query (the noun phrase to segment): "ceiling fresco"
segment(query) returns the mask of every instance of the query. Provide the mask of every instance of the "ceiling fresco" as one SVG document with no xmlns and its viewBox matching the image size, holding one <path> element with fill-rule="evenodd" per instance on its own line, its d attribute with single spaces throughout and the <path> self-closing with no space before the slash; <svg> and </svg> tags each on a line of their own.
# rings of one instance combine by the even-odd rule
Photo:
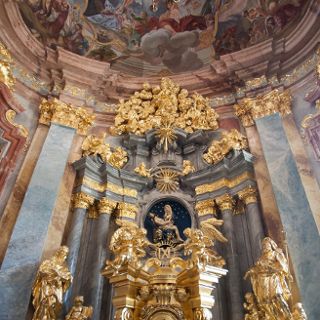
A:
<svg viewBox="0 0 320 320">
<path fill-rule="evenodd" d="M 296 20 L 306 0 L 181 0 L 177 2 L 170 0 L 134 0 L 25 0 L 18 3 L 25 22 L 35 36 L 46 45 L 53 47 L 60 46 L 74 53 L 94 59 L 111 63 L 111 68 L 129 74 L 138 76 L 167 75 L 197 70 L 203 67 L 221 55 L 237 51 L 262 41 L 281 31 Z"/>
</svg>

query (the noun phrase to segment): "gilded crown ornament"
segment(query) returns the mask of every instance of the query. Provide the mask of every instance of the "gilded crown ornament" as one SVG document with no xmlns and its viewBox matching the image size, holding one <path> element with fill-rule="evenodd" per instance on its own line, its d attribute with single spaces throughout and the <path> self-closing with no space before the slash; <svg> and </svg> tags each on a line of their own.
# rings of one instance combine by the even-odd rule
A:
<svg viewBox="0 0 320 320">
<path fill-rule="evenodd" d="M 85 135 L 94 122 L 95 116 L 87 111 L 86 109 L 79 107 L 75 107 L 70 104 L 67 104 L 55 98 L 51 100 L 43 99 L 42 100 L 39 106 L 40 117 L 39 118 L 39 123 L 43 124 L 48 125 L 53 122 L 69 127 L 76 129 L 79 134 Z"/>
<path fill-rule="evenodd" d="M 262 96 L 258 96 L 255 98 L 246 98 L 234 106 L 235 115 L 239 117 L 244 127 L 251 126 L 254 124 L 254 120 L 269 115 L 279 112 L 282 117 L 291 113 L 291 106 L 292 98 L 289 90 L 282 92 L 276 89 Z"/>
<path fill-rule="evenodd" d="M 195 93 L 190 96 L 186 89 L 182 89 L 170 79 L 166 78 L 162 78 L 160 86 L 151 87 L 148 83 L 145 83 L 142 90 L 133 94 L 127 101 L 120 100 L 116 112 L 114 127 L 111 128 L 111 132 L 118 135 L 130 133 L 141 135 L 152 129 L 159 129 L 167 127 L 166 132 L 161 132 L 161 136 L 167 136 L 167 139 L 173 139 L 173 133 L 169 128 L 180 128 L 189 133 L 199 130 L 216 130 L 218 127 L 218 114 L 210 106 L 209 99 Z"/>
<path fill-rule="evenodd" d="M 222 132 L 220 140 L 213 141 L 208 150 L 203 156 L 203 159 L 209 164 L 215 164 L 219 162 L 232 150 L 240 150 L 247 149 L 248 145 L 247 138 L 243 135 L 236 129 L 232 129 L 231 131 L 227 132 Z"/>
</svg>

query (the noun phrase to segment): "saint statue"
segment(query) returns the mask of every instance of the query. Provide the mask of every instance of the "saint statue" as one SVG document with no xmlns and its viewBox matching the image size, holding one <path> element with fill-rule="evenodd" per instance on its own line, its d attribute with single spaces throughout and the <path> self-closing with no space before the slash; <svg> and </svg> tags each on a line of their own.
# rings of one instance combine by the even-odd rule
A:
<svg viewBox="0 0 320 320">
<path fill-rule="evenodd" d="M 69 312 L 66 317 L 65 320 L 86 320 L 91 318 L 93 313 L 93 308 L 90 306 L 83 306 L 84 300 L 83 296 L 76 296 L 74 301 L 74 305 Z"/>
<path fill-rule="evenodd" d="M 262 240 L 262 254 L 254 266 L 246 273 L 245 278 L 250 277 L 254 294 L 259 308 L 266 319 L 275 320 L 286 320 L 291 319 L 291 312 L 289 306 L 289 301 L 291 294 L 289 287 L 289 282 L 292 278 L 290 274 L 287 260 L 283 252 L 271 238 L 267 237 Z"/>
<path fill-rule="evenodd" d="M 42 262 L 38 271 L 35 282 L 33 286 L 33 301 L 32 301 L 35 311 L 32 320 L 53 320 L 57 319 L 61 310 L 63 298 L 63 295 L 69 287 L 72 280 L 72 276 L 65 262 L 69 251 L 68 247 L 62 245 L 55 253 L 51 259 Z"/>
<path fill-rule="evenodd" d="M 161 237 L 163 231 L 173 231 L 176 238 L 179 242 L 183 242 L 183 240 L 180 235 L 178 229 L 176 225 L 174 225 L 173 218 L 173 212 L 171 206 L 167 203 L 164 207 L 164 217 L 162 218 L 158 217 L 155 213 L 149 213 L 150 216 L 153 222 L 157 227 L 158 225 L 158 229 L 161 233 Z"/>
</svg>

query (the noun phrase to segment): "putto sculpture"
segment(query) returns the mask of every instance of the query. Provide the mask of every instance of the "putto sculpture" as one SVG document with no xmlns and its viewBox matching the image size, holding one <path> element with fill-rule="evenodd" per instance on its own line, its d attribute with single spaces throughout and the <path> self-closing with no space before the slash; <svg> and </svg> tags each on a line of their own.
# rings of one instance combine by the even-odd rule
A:
<svg viewBox="0 0 320 320">
<path fill-rule="evenodd" d="M 32 320 L 54 320 L 58 318 L 62 307 L 63 295 L 69 287 L 72 281 L 72 276 L 66 264 L 66 260 L 69 250 L 67 246 L 61 246 L 51 258 L 42 262 L 38 271 L 32 292 L 33 294 L 33 298 L 32 302 L 35 310 Z"/>
<path fill-rule="evenodd" d="M 74 300 L 74 305 L 69 312 L 65 318 L 65 320 L 86 320 L 91 318 L 93 313 L 93 308 L 90 306 L 83 306 L 84 300 L 83 296 L 76 296 Z"/>
</svg>

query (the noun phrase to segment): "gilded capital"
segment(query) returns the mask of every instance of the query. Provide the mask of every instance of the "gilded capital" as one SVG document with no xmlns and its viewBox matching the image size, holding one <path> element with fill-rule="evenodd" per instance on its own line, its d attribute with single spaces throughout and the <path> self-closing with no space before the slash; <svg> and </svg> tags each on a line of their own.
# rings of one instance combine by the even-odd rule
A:
<svg viewBox="0 0 320 320">
<path fill-rule="evenodd" d="M 281 92 L 277 89 L 276 89 L 262 96 L 258 96 L 255 98 L 246 98 L 239 102 L 239 104 L 234 105 L 235 115 L 239 117 L 242 123 L 245 127 L 254 125 L 254 120 L 279 112 L 282 117 L 291 113 L 291 106 L 292 98 L 289 90 Z"/>
<path fill-rule="evenodd" d="M 198 216 L 203 216 L 211 214 L 212 215 L 216 215 L 216 210 L 215 206 L 214 199 L 205 199 L 207 200 L 198 201 L 196 202 L 195 209 L 198 214 Z"/>
<path fill-rule="evenodd" d="M 0 82 L 4 83 L 11 91 L 16 81 L 13 75 L 12 71 L 12 67 L 13 61 L 10 53 L 4 45 L 0 42 Z"/>
<path fill-rule="evenodd" d="M 135 219 L 138 211 L 138 207 L 136 205 L 124 202 L 122 202 L 118 204 L 118 209 L 117 207 L 118 213 L 118 218 L 126 218 Z"/>
<path fill-rule="evenodd" d="M 39 123 L 43 124 L 48 125 L 52 122 L 76 129 L 79 134 L 84 135 L 87 133 L 88 129 L 92 126 L 95 116 L 89 113 L 86 109 L 79 107 L 75 107 L 70 104 L 67 104 L 55 98 L 50 100 L 43 99 L 39 106 L 40 117 L 39 118 Z"/>
<path fill-rule="evenodd" d="M 99 200 L 98 206 L 98 210 L 100 214 L 112 214 L 115 209 L 117 205 L 117 202 L 106 198 L 104 197 Z"/>
<path fill-rule="evenodd" d="M 232 150 L 240 150 L 247 149 L 248 145 L 247 138 L 243 135 L 236 129 L 233 129 L 227 132 L 222 132 L 222 136 L 220 140 L 213 141 L 207 152 L 203 155 L 203 159 L 209 164 L 215 164 L 219 162 Z"/>
<path fill-rule="evenodd" d="M 215 201 L 221 211 L 230 210 L 234 209 L 233 208 L 234 201 L 231 195 L 229 194 L 225 194 L 215 199 Z"/>
<path fill-rule="evenodd" d="M 240 191 L 238 193 L 239 198 L 247 205 L 251 203 L 256 203 L 257 201 L 257 192 L 256 188 L 252 186 L 249 186 Z"/>
<path fill-rule="evenodd" d="M 73 195 L 73 204 L 74 208 L 78 208 L 89 209 L 94 203 L 95 199 L 94 197 L 83 192 L 78 192 Z"/>
</svg>

